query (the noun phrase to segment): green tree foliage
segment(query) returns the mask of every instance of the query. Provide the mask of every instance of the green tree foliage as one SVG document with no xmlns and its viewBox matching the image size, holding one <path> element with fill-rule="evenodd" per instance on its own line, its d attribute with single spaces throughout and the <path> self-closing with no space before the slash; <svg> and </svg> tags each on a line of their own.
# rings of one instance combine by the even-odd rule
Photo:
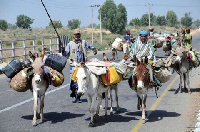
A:
<svg viewBox="0 0 200 132">
<path fill-rule="evenodd" d="M 161 26 L 165 26 L 167 22 L 165 16 L 157 16 L 156 22 L 157 20 L 157 25 Z"/>
<path fill-rule="evenodd" d="M 181 24 L 186 27 L 190 27 L 192 24 L 192 16 L 191 18 L 190 13 L 185 13 L 185 16 L 181 18 Z"/>
<path fill-rule="evenodd" d="M 93 23 L 93 28 L 96 28 L 97 24 L 95 23 Z M 92 24 L 91 23 L 88 27 L 88 28 L 92 28 Z"/>
<path fill-rule="evenodd" d="M 194 24 L 194 25 L 199 28 L 200 26 L 200 20 L 198 19 L 192 23 Z"/>
<path fill-rule="evenodd" d="M 80 27 L 81 21 L 80 21 L 77 19 L 71 19 L 73 20 L 69 20 L 68 23 L 68 27 L 72 30 Z"/>
<path fill-rule="evenodd" d="M 18 15 L 17 18 L 17 22 L 16 23 L 17 27 L 24 29 L 28 29 L 32 27 L 29 26 L 33 23 L 34 19 L 32 19 L 29 17 L 25 15 Z"/>
<path fill-rule="evenodd" d="M 155 26 L 157 25 L 157 17 L 152 13 L 150 13 L 150 25 Z"/>
<path fill-rule="evenodd" d="M 54 21 L 56 20 L 52 21 L 56 29 L 57 28 L 62 28 L 62 24 L 61 21 Z M 49 27 L 53 28 L 53 26 L 51 22 L 49 22 Z"/>
<path fill-rule="evenodd" d="M 139 18 L 135 18 L 133 19 L 129 22 L 130 27 L 131 26 L 140 26 L 140 19 Z"/>
<path fill-rule="evenodd" d="M 148 26 L 149 24 L 149 15 L 148 14 L 144 14 L 144 16 L 143 14 L 140 20 L 140 22 L 141 26 Z"/>
<path fill-rule="evenodd" d="M 4 31 L 7 30 L 8 26 L 8 24 L 6 20 L 0 20 L 0 29 Z"/>
<path fill-rule="evenodd" d="M 175 13 L 176 12 L 170 11 L 168 11 L 167 14 L 166 19 L 167 21 L 167 25 L 171 27 L 175 27 L 177 24 L 178 23 L 177 16 Z"/>
<path fill-rule="evenodd" d="M 125 28 L 127 24 L 127 12 L 125 7 L 121 4 L 119 4 L 117 8 L 116 19 L 116 31 L 115 32 L 119 34 L 124 34 L 125 32 Z"/>
<path fill-rule="evenodd" d="M 99 14 L 101 11 L 101 15 L 102 27 L 109 30 L 113 33 L 115 33 L 116 29 L 116 24 L 117 24 L 116 20 L 116 16 L 117 8 L 114 2 L 112 1 L 114 0 L 106 0 L 106 1 L 99 10 Z"/>
</svg>

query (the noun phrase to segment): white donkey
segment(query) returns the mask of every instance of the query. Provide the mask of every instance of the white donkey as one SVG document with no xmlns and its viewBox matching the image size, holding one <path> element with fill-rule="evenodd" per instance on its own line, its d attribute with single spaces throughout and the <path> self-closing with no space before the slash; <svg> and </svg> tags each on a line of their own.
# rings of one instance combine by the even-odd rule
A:
<svg viewBox="0 0 200 132">
<path fill-rule="evenodd" d="M 37 115 L 38 99 L 39 97 L 40 101 L 40 120 L 42 121 L 44 120 L 43 111 L 44 105 L 44 101 L 45 93 L 49 85 L 48 79 L 45 79 L 46 73 L 45 75 L 44 69 L 44 65 L 43 60 L 45 52 L 45 50 L 44 48 L 40 57 L 37 56 L 37 57 L 30 52 L 29 51 L 29 55 L 33 60 L 32 66 L 33 68 L 34 74 L 32 80 L 32 88 L 34 104 L 33 108 L 34 112 L 32 124 L 35 125 L 36 125 Z"/>
<path fill-rule="evenodd" d="M 77 93 L 78 95 L 82 95 L 86 94 L 88 102 L 89 107 L 89 111 L 91 115 L 91 119 L 89 125 L 89 126 L 93 126 L 95 125 L 94 121 L 95 122 L 96 117 L 98 117 L 100 108 L 100 104 L 102 103 L 102 93 L 106 92 L 105 97 L 105 117 L 106 115 L 107 117 L 108 96 L 107 98 L 109 86 L 103 86 L 103 84 L 101 82 L 101 76 L 98 76 L 90 72 L 86 65 L 83 63 L 80 65 L 79 66 L 72 60 L 73 62 L 77 67 L 78 68 L 76 78 L 77 76 L 78 89 Z M 97 104 L 98 103 L 96 108 L 94 107 L 96 106 L 95 104 L 97 100 Z M 95 112 L 96 109 L 96 113 Z"/>
</svg>

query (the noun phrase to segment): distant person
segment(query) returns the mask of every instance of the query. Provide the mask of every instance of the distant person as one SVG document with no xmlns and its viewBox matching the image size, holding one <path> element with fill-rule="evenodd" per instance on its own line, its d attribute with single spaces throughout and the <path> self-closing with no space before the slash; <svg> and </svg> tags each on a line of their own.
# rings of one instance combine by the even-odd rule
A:
<svg viewBox="0 0 200 132">
<path fill-rule="evenodd" d="M 67 58 L 69 59 L 70 63 L 70 81 L 69 90 L 73 91 L 72 92 L 70 95 L 71 98 L 72 96 L 72 102 L 75 103 L 78 101 L 80 103 L 81 103 L 80 96 L 76 95 L 76 91 L 78 88 L 78 84 L 72 80 L 71 81 L 71 76 L 72 72 L 75 67 L 71 62 L 71 59 L 78 63 L 82 62 L 86 62 L 87 60 L 87 50 L 89 49 L 93 50 L 94 55 L 98 54 L 97 53 L 97 51 L 95 47 L 87 42 L 87 41 L 81 39 L 81 34 L 79 29 L 75 29 L 73 33 L 73 40 L 69 42 L 65 48 Z"/>
<path fill-rule="evenodd" d="M 124 40 L 132 43 L 134 42 L 134 39 L 130 32 L 130 30 L 127 30 L 126 33 L 125 37 L 124 35 Z"/>
<path fill-rule="evenodd" d="M 192 34 L 190 32 L 190 28 L 186 28 L 185 30 L 186 32 L 184 41 L 185 43 L 185 45 L 189 50 L 192 46 Z"/>
</svg>

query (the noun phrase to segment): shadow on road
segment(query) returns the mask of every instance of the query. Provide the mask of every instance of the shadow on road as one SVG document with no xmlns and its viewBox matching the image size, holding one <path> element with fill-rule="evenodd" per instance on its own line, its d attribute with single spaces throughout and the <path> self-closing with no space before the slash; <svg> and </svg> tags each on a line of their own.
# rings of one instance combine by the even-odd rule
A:
<svg viewBox="0 0 200 132">
<path fill-rule="evenodd" d="M 164 110 L 154 110 L 156 111 L 152 111 L 151 115 L 149 116 L 147 122 L 152 122 L 159 121 L 166 117 L 177 117 L 181 115 L 182 114 L 180 114 L 176 112 L 168 112 Z"/>
<path fill-rule="evenodd" d="M 68 112 L 63 112 L 59 113 L 55 112 L 50 112 L 48 113 L 44 113 L 44 118 L 46 119 L 42 122 L 38 124 L 41 124 L 45 122 L 50 121 L 51 121 L 52 124 L 59 122 L 61 122 L 67 119 L 80 117 L 85 115 L 83 114 L 75 114 Z M 22 116 L 21 118 L 29 120 L 32 120 L 33 119 L 33 115 L 25 115 L 27 116 Z M 39 115 L 39 113 L 37 118 L 40 119 Z"/>
<path fill-rule="evenodd" d="M 178 94 L 179 92 L 179 88 L 174 89 L 176 88 L 168 90 L 174 92 L 174 94 Z M 200 92 L 200 88 L 191 88 L 191 92 Z M 188 93 L 188 89 L 186 88 L 185 90 L 182 86 L 182 93 Z"/>
</svg>

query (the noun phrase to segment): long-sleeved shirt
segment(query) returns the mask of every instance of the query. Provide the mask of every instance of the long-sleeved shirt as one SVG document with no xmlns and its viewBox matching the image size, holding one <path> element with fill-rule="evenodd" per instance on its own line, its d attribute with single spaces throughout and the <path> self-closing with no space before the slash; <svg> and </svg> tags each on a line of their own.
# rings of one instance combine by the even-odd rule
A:
<svg viewBox="0 0 200 132">
<path fill-rule="evenodd" d="M 152 50 L 152 48 L 150 44 L 150 43 L 147 42 L 143 43 L 141 42 L 143 41 L 137 40 L 132 46 L 130 50 L 131 54 L 130 52 L 131 56 L 136 55 L 136 59 L 137 58 L 140 60 L 145 58 L 146 55 L 149 60 L 154 60 L 152 61 L 156 62 L 156 56 L 155 58 L 154 54 Z"/>
<path fill-rule="evenodd" d="M 76 47 L 75 52 L 77 56 L 77 63 L 84 62 L 85 62 L 85 56 L 84 58 L 83 48 L 81 53 L 80 54 L 78 47 L 78 43 L 76 43 L 75 47 L 75 49 Z M 85 43 L 86 51 L 89 49 L 93 50 L 95 47 L 87 42 L 86 40 Z M 69 56 L 70 52 L 70 44 L 69 42 L 65 48 L 66 54 L 66 56 Z"/>
</svg>

